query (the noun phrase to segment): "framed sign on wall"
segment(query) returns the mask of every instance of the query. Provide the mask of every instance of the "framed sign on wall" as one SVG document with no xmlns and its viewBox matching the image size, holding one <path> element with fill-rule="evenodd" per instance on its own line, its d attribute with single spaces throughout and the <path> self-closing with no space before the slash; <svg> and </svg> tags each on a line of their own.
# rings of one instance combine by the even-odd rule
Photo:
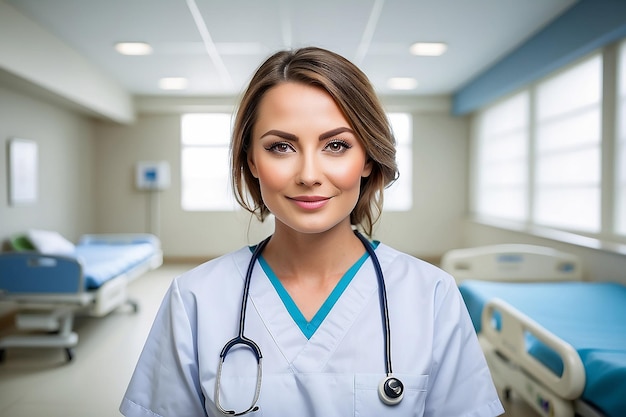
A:
<svg viewBox="0 0 626 417">
<path fill-rule="evenodd" d="M 36 204 L 38 196 L 38 147 L 35 141 L 25 139 L 13 138 L 8 141 L 8 166 L 9 170 L 8 174 L 9 182 L 9 204 L 15 206 Z"/>
</svg>

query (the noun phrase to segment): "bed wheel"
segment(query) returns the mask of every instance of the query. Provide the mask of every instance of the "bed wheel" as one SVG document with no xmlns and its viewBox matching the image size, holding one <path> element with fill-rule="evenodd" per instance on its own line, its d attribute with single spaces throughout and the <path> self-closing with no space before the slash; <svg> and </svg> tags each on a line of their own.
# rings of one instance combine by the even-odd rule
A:
<svg viewBox="0 0 626 417">
<path fill-rule="evenodd" d="M 505 387 L 497 386 L 496 384 L 496 389 L 498 393 L 499 398 L 503 401 L 510 401 L 512 397 L 512 391 L 510 387 Z"/>
<path fill-rule="evenodd" d="M 511 389 L 509 388 L 504 388 L 503 391 L 503 396 L 506 401 L 512 400 L 511 399 Z"/>
<path fill-rule="evenodd" d="M 71 362 L 73 360 L 74 356 L 74 350 L 71 348 L 66 348 L 65 350 L 67 362 Z"/>
</svg>

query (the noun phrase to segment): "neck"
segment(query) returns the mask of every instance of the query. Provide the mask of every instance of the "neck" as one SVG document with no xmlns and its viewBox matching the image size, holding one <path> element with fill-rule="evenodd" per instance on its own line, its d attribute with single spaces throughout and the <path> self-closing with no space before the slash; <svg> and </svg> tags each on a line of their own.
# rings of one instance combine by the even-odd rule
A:
<svg viewBox="0 0 626 417">
<path fill-rule="evenodd" d="M 350 227 L 349 222 L 345 225 L 339 225 L 335 228 L 324 233 L 308 234 L 296 232 L 292 229 L 277 224 L 275 232 L 263 253 L 264 257 L 281 280 L 293 279 L 322 280 L 329 278 L 333 280 L 339 277 L 363 255 L 365 249 Z"/>
<path fill-rule="evenodd" d="M 349 226 L 319 234 L 307 234 L 297 233 L 289 228 L 277 226 L 274 234 L 263 252 L 263 256 L 306 319 L 311 320 L 314 315 L 347 271 L 363 255 L 365 248 Z"/>
</svg>

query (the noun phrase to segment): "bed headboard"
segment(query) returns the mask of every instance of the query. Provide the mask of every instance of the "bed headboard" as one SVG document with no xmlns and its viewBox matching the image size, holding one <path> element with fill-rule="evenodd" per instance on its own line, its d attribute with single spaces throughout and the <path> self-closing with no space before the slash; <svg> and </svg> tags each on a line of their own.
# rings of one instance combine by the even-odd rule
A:
<svg viewBox="0 0 626 417">
<path fill-rule="evenodd" d="M 457 284 L 468 279 L 473 279 L 493 281 L 512 281 L 516 282 L 533 281 L 581 281 L 583 277 L 581 261 L 577 256 L 551 248 L 542 246 L 522 244 L 502 244 L 451 250 L 442 257 L 441 267 L 455 277 Z"/>
</svg>

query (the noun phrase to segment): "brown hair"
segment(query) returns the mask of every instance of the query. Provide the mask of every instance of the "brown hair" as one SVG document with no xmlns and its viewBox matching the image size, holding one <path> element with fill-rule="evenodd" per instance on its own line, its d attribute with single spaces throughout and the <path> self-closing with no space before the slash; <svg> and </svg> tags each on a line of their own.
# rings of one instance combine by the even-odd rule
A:
<svg viewBox="0 0 626 417">
<path fill-rule="evenodd" d="M 253 176 L 248 165 L 248 152 L 259 105 L 264 94 L 271 88 L 283 82 L 297 82 L 322 88 L 331 96 L 348 121 L 365 148 L 368 158 L 372 163 L 372 173 L 362 179 L 360 196 L 351 216 L 351 224 L 360 226 L 366 234 L 371 236 L 373 226 L 380 216 L 383 202 L 383 190 L 399 176 L 395 159 L 395 139 L 385 113 L 366 75 L 347 59 L 331 51 L 314 47 L 308 47 L 291 51 L 281 51 L 274 54 L 261 65 L 253 76 L 242 98 L 235 118 L 231 148 L 231 177 L 236 200 L 243 208 L 256 215 L 262 222 L 269 213 L 262 199 L 258 179 Z"/>
</svg>

